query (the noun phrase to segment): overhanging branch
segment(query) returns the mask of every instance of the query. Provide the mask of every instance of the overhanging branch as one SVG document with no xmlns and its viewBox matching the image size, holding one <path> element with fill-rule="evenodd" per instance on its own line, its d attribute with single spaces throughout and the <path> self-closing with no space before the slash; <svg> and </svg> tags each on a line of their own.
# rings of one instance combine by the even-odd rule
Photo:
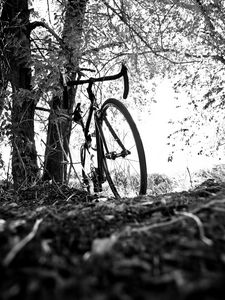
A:
<svg viewBox="0 0 225 300">
<path fill-rule="evenodd" d="M 104 50 L 110 48 L 116 47 L 120 47 L 124 44 L 121 42 L 113 42 L 109 43 L 106 43 L 108 44 L 101 45 L 98 47 L 92 48 L 83 52 L 82 55 L 88 55 L 86 54 L 101 52 L 99 51 Z"/>
<path fill-rule="evenodd" d="M 62 38 L 52 29 L 49 25 L 42 21 L 33 21 L 35 22 L 31 22 L 28 26 L 28 31 L 30 32 L 36 28 L 38 27 L 42 27 L 48 30 L 51 34 L 60 44 L 60 45 L 64 47 L 64 43 Z"/>
</svg>

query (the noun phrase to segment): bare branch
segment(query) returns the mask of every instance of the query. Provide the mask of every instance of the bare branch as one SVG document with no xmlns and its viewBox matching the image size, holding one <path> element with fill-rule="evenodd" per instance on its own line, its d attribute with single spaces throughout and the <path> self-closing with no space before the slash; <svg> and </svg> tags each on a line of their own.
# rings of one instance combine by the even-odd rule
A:
<svg viewBox="0 0 225 300">
<path fill-rule="evenodd" d="M 44 22 L 40 21 L 34 21 L 29 24 L 28 29 L 30 32 L 36 28 L 38 27 L 42 27 L 47 29 L 55 38 L 63 47 L 64 45 L 62 38 L 60 38 L 60 37 L 49 25 Z"/>
<path fill-rule="evenodd" d="M 215 28 L 211 21 L 211 20 L 206 10 L 203 6 L 200 0 L 194 0 L 197 4 L 201 13 L 205 19 L 206 23 L 208 26 L 210 30 L 214 32 L 215 30 Z"/>
<path fill-rule="evenodd" d="M 167 57 L 161 54 L 152 47 L 144 38 L 134 27 L 132 27 L 126 17 L 125 19 L 124 16 L 121 12 L 118 12 L 117 10 L 104 0 L 102 0 L 102 1 L 108 9 L 110 9 L 123 23 L 128 27 L 130 31 L 134 33 L 145 46 L 150 49 L 152 53 L 156 56 L 161 57 L 161 58 L 166 60 L 174 64 L 178 64 L 181 62 L 174 61 Z"/>
<path fill-rule="evenodd" d="M 199 12 L 199 7 L 195 4 L 190 4 L 185 1 L 175 0 L 159 0 L 162 4 L 175 5 L 181 8 L 183 8 L 190 11 L 195 12 Z"/>
<path fill-rule="evenodd" d="M 104 45 L 102 45 L 98 47 L 92 48 L 82 53 L 82 55 L 86 55 L 90 53 L 94 53 L 93 52 L 95 53 L 105 49 L 114 47 L 118 46 L 118 47 L 122 46 L 123 43 L 121 42 L 111 42 L 113 43 L 108 43 Z"/>
<path fill-rule="evenodd" d="M 13 260 L 20 251 L 36 236 L 39 226 L 43 220 L 44 219 L 37 219 L 35 223 L 31 232 L 24 238 L 12 248 L 3 261 L 3 264 L 6 266 L 8 266 Z"/>
<path fill-rule="evenodd" d="M 183 216 L 191 219 L 194 220 L 198 228 L 199 232 L 199 237 L 202 242 L 209 246 L 211 246 L 213 245 L 213 241 L 205 236 L 204 228 L 202 223 L 198 216 L 194 215 L 193 213 L 187 212 L 175 212 L 175 214 L 179 216 Z"/>
</svg>

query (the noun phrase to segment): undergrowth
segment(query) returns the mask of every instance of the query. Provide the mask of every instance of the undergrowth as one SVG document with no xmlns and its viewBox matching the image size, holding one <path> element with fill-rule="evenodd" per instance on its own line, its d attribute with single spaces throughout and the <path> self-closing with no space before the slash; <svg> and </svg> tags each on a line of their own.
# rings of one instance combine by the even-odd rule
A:
<svg viewBox="0 0 225 300">
<path fill-rule="evenodd" d="M 221 164 L 219 165 L 215 165 L 214 167 L 210 168 L 201 169 L 197 171 L 192 172 L 187 168 L 186 172 L 176 174 L 172 176 L 169 176 L 165 174 L 154 173 L 148 175 L 148 194 L 153 195 L 157 195 L 164 194 L 172 192 L 177 192 L 187 190 L 192 190 L 203 182 L 209 179 L 212 179 L 218 182 L 225 182 L 225 164 Z"/>
</svg>

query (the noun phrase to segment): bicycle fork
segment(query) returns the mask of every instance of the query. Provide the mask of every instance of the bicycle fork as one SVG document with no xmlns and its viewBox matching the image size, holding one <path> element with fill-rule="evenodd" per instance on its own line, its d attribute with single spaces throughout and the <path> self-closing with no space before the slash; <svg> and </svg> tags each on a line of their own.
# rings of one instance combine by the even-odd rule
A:
<svg viewBox="0 0 225 300">
<path fill-rule="evenodd" d="M 131 152 L 125 148 L 122 142 L 111 125 L 106 116 L 101 116 L 103 115 L 98 116 L 98 111 L 95 115 L 95 124 L 96 138 L 97 150 L 98 172 L 98 179 L 99 185 L 102 190 L 102 185 L 106 180 L 106 171 L 108 174 L 107 160 L 114 160 L 117 158 L 121 157 L 125 158 L 126 156 L 131 154 Z M 110 151 L 106 142 L 103 131 L 102 126 L 102 122 L 104 121 L 106 126 L 107 126 L 109 132 L 114 139 L 117 143 L 121 151 L 118 152 L 114 151 Z"/>
</svg>

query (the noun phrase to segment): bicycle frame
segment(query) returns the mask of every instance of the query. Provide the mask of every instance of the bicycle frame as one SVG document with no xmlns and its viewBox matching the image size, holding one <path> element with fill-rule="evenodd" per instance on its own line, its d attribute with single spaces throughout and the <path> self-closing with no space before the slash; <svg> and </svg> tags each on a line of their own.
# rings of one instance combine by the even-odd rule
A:
<svg viewBox="0 0 225 300">
<path fill-rule="evenodd" d="M 83 124 L 83 130 L 85 139 L 85 143 L 82 145 L 88 152 L 91 147 L 92 138 L 90 134 L 90 127 L 92 119 L 94 118 L 95 133 L 96 141 L 97 163 L 97 169 L 94 170 L 95 174 L 94 173 L 96 188 L 95 186 L 96 190 L 101 191 L 102 189 L 102 185 L 105 181 L 105 169 L 107 168 L 107 164 L 105 158 L 114 160 L 119 157 L 124 157 L 130 154 L 130 151 L 126 149 L 123 143 L 118 136 L 107 119 L 107 116 L 103 116 L 101 111 L 98 106 L 95 96 L 91 95 L 89 90 L 90 99 L 91 103 L 88 109 L 88 113 L 87 120 L 85 124 Z M 101 123 L 102 119 L 107 126 L 109 131 L 114 138 L 116 142 L 117 142 L 121 149 L 121 153 L 116 153 L 112 152 L 110 153 L 102 130 Z M 83 175 L 84 179 L 86 176 L 85 171 Z M 84 161 L 86 158 L 84 156 Z"/>
<path fill-rule="evenodd" d="M 94 170 L 97 172 L 96 177 L 98 188 L 97 186 L 98 191 L 102 191 L 102 183 L 104 183 L 105 179 L 104 172 L 104 168 L 106 168 L 106 162 L 104 162 L 104 146 L 107 154 L 108 153 L 109 153 L 100 123 L 100 117 L 97 115 L 102 112 L 100 112 L 96 99 L 94 95 L 91 90 L 92 84 L 88 87 L 89 100 L 90 98 L 91 103 L 88 109 L 88 114 L 86 123 L 83 126 L 83 130 L 85 139 L 85 143 L 82 146 L 88 150 L 91 146 L 92 137 L 91 136 L 89 130 L 90 132 L 90 127 L 92 119 L 94 118 L 95 131 L 96 139 L 97 164 L 97 170 Z M 109 128 L 111 132 L 114 137 L 116 136 L 116 140 L 117 140 L 119 145 L 125 150 L 125 148 L 119 138 L 116 135 L 116 134 L 109 123 Z"/>
<path fill-rule="evenodd" d="M 107 99 L 102 105 L 98 105 L 95 95 L 92 90 L 92 87 L 95 82 L 101 82 L 113 80 L 123 77 L 124 83 L 124 89 L 123 98 L 127 98 L 129 90 L 129 83 L 126 65 L 122 65 L 121 71 L 117 74 L 109 76 L 81 80 L 79 75 L 78 80 L 70 81 L 63 80 L 63 84 L 64 88 L 63 97 L 68 97 L 68 86 L 74 86 L 88 84 L 87 92 L 90 104 L 85 115 L 85 122 L 83 119 L 81 108 L 81 103 L 77 103 L 76 107 L 72 114 L 61 112 L 60 107 L 57 107 L 56 112 L 59 117 L 62 116 L 71 120 L 82 126 L 85 142 L 81 145 L 80 152 L 82 170 L 83 184 L 87 183 L 86 188 L 89 192 L 93 182 L 94 188 L 94 192 L 102 190 L 103 183 L 107 181 L 112 193 L 117 197 L 127 196 L 127 190 L 130 195 L 145 194 L 147 189 L 147 172 L 145 155 L 143 146 L 140 135 L 133 119 L 126 107 L 122 102 L 114 98 Z M 118 124 L 123 124 L 127 131 L 125 134 L 114 120 L 118 114 L 120 120 Z M 92 139 L 95 135 L 97 145 L 93 147 Z M 91 132 L 93 122 L 95 131 L 94 136 Z M 40 108 L 36 108 L 45 111 L 51 111 L 50 109 Z M 94 150 L 96 154 L 93 155 L 92 150 Z M 132 145 L 129 144 L 132 140 Z"/>
<path fill-rule="evenodd" d="M 126 150 L 122 142 L 117 135 L 110 124 L 107 120 L 106 116 L 103 116 L 99 107 L 97 103 L 96 98 L 92 90 L 92 87 L 95 82 L 100 82 L 114 80 L 123 77 L 124 81 L 124 88 L 123 99 L 127 98 L 129 91 L 129 84 L 126 65 L 122 65 L 121 71 L 115 75 L 96 78 L 90 78 L 87 80 L 67 81 L 67 86 L 80 85 L 88 83 L 88 87 L 87 90 L 89 99 L 91 103 L 88 109 L 88 114 L 87 119 L 85 125 L 82 119 L 80 107 L 78 109 L 78 122 L 80 117 L 80 119 L 84 134 L 85 140 L 84 144 L 82 145 L 88 152 L 91 147 L 92 138 L 90 132 L 90 128 L 91 122 L 94 116 L 97 153 L 97 170 L 93 171 L 98 174 L 93 175 L 96 180 L 97 176 L 97 182 L 99 191 L 103 190 L 102 189 L 102 185 L 105 181 L 105 169 L 107 172 L 107 167 L 106 158 L 110 159 L 114 159 L 118 157 L 124 157 L 131 153 L 127 150 Z M 109 152 L 101 126 L 100 122 L 103 118 L 110 132 L 114 138 L 118 143 L 122 150 L 119 154 L 113 152 Z M 85 182 L 87 175 L 84 169 L 82 171 Z M 84 168 L 86 156 L 83 157 L 82 167 Z M 74 117 L 75 120 L 75 114 Z M 89 182 L 88 185 L 89 188 Z"/>
</svg>

